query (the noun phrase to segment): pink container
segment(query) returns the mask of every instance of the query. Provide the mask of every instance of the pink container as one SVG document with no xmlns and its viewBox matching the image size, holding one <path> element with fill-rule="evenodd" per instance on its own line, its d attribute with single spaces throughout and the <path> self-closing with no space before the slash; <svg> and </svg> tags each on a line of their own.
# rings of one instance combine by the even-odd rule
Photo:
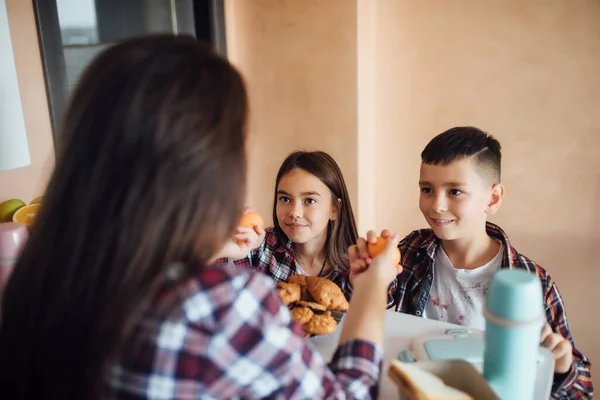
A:
<svg viewBox="0 0 600 400">
<path fill-rule="evenodd" d="M 23 247 L 29 236 L 29 233 L 26 225 L 20 223 L 10 222 L 0 223 L 0 294 L 1 294 L 9 278 L 18 257 Z"/>
</svg>

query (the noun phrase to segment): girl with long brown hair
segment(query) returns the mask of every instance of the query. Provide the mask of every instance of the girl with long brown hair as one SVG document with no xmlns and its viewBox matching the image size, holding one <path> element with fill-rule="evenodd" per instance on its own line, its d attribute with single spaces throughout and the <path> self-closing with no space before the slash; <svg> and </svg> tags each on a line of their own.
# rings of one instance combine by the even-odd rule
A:
<svg viewBox="0 0 600 400">
<path fill-rule="evenodd" d="M 234 262 L 241 266 L 251 267 L 268 275 L 276 281 L 286 281 L 294 274 L 324 277 L 332 281 L 342 288 L 347 298 L 350 298 L 348 282 L 349 266 L 347 251 L 358 239 L 357 229 L 348 191 L 340 168 L 332 156 L 322 151 L 297 151 L 289 155 L 283 162 L 276 177 L 273 207 L 273 217 L 274 227 L 266 229 L 266 236 L 258 248 L 251 251 L 247 258 Z"/>
<path fill-rule="evenodd" d="M 74 93 L 58 141 L 57 162 L 40 213 L 3 295 L 0 331 L 0 383 L 3 399 L 162 399 L 219 398 L 367 398 L 375 395 L 382 356 L 381 343 L 387 286 L 398 273 L 391 265 L 391 251 L 399 239 L 390 240 L 389 251 L 375 259 L 371 267 L 354 280 L 354 299 L 345 319 L 340 348 L 328 366 L 302 336 L 275 292 L 272 280 L 252 271 L 231 266 L 209 266 L 218 257 L 242 258 L 258 243 L 261 230 L 234 235 L 245 197 L 245 125 L 247 109 L 245 88 L 239 73 L 228 63 L 192 37 L 161 35 L 127 40 L 101 53 L 86 71 Z"/>
</svg>

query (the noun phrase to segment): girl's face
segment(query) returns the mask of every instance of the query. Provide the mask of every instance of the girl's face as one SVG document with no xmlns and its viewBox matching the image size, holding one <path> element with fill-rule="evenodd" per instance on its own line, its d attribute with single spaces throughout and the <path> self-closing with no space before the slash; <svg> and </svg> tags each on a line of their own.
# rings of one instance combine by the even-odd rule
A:
<svg viewBox="0 0 600 400">
<path fill-rule="evenodd" d="M 328 224 L 330 220 L 335 220 L 337 214 L 333 204 L 332 194 L 328 187 L 317 177 L 301 169 L 293 169 L 281 178 L 277 189 L 276 212 L 278 223 L 282 230 L 294 244 L 305 244 L 315 241 L 324 243 Z"/>
</svg>

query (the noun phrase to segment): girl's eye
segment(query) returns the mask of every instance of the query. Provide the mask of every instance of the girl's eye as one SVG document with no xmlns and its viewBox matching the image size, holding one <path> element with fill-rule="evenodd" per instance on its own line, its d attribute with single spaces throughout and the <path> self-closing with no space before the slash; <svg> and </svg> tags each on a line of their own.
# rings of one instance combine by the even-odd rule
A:
<svg viewBox="0 0 600 400">
<path fill-rule="evenodd" d="M 430 194 L 432 193 L 432 189 L 431 188 L 423 187 L 422 186 L 421 191 L 424 194 Z"/>
<path fill-rule="evenodd" d="M 315 204 L 316 202 L 316 200 L 312 198 L 307 198 L 306 200 L 305 198 L 305 203 L 308 204 Z"/>
<path fill-rule="evenodd" d="M 280 196 L 278 200 L 283 203 L 289 203 L 290 199 L 286 196 Z"/>
<path fill-rule="evenodd" d="M 461 191 L 457 189 L 451 189 L 449 193 L 450 193 L 450 195 L 454 196 L 458 196 L 462 194 L 462 191 Z"/>
</svg>

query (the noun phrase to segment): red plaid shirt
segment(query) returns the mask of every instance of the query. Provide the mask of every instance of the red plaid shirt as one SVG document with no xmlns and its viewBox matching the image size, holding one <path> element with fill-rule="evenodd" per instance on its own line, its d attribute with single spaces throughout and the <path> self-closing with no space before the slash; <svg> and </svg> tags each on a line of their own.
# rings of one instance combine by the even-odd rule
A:
<svg viewBox="0 0 600 400">
<path fill-rule="evenodd" d="M 544 294 L 546 318 L 554 332 L 559 333 L 570 341 L 573 347 L 574 366 L 566 376 L 555 377 L 552 396 L 558 399 L 587 399 L 593 397 L 593 387 L 589 360 L 580 352 L 576 348 L 567 323 L 565 307 L 558 288 L 548 273 L 541 267 L 520 253 L 510 245 L 508 238 L 502 229 L 491 223 L 487 223 L 487 232 L 489 236 L 502 242 L 504 246 L 504 253 L 501 268 L 518 268 L 527 270 L 536 274 L 541 281 Z M 440 242 L 431 229 L 424 229 L 412 232 L 400 242 L 399 247 L 401 251 L 403 271 L 391 285 L 388 294 L 388 308 L 392 308 L 396 311 L 418 316 L 422 316 L 428 300 L 433 281 L 435 255 Z"/>
<path fill-rule="evenodd" d="M 298 266 L 295 255 L 292 242 L 288 239 L 279 235 L 273 228 L 267 228 L 265 238 L 260 246 L 256 249 L 250 252 L 246 258 L 233 261 L 235 265 L 252 268 L 261 272 L 269 276 L 276 281 L 287 281 L 290 276 L 297 274 L 297 270 Z M 348 285 L 349 265 L 335 266 L 322 276 L 336 283 L 342 290 L 349 300 Z"/>
<path fill-rule="evenodd" d="M 134 330 L 133 341 L 110 369 L 107 378 L 105 399 L 148 399 L 161 400 L 174 399 L 261 398 L 310 399 L 363 399 L 376 397 L 383 352 L 380 347 L 361 340 L 346 341 L 338 348 L 330 364 L 326 364 L 303 334 L 302 328 L 292 320 L 288 311 L 276 293 L 273 280 L 256 273 L 231 266 L 202 268 L 197 276 L 180 284 L 166 285 L 154 299 Z"/>
</svg>

